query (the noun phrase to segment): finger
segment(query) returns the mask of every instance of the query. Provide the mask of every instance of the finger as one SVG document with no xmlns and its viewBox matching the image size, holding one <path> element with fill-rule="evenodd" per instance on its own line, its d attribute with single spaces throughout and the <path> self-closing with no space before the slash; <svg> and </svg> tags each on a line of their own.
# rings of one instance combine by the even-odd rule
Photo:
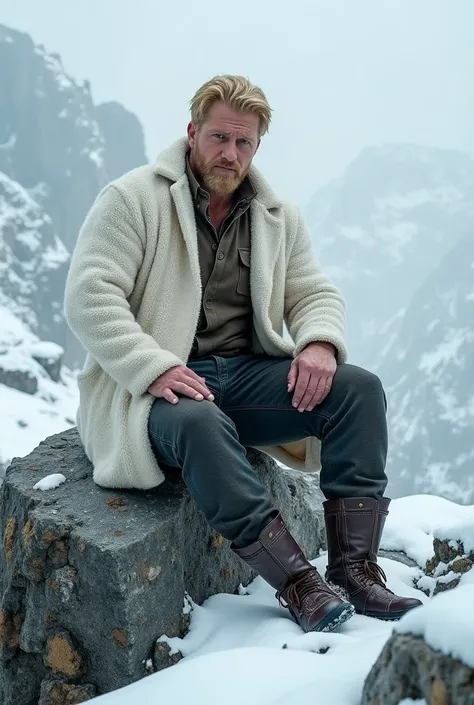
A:
<svg viewBox="0 0 474 705">
<path fill-rule="evenodd" d="M 321 378 L 322 383 L 321 386 L 319 385 L 311 402 L 307 410 L 310 411 L 317 405 L 321 404 L 327 396 L 331 388 L 332 378 Z"/>
<path fill-rule="evenodd" d="M 290 367 L 289 373 L 287 378 L 288 384 L 288 392 L 292 392 L 294 388 L 296 382 L 297 376 L 297 365 L 294 361 Z"/>
<path fill-rule="evenodd" d="M 174 381 L 169 383 L 169 388 L 173 390 L 174 392 L 178 392 L 190 398 L 200 401 L 204 400 L 204 395 L 195 388 L 186 382 Z"/>
<path fill-rule="evenodd" d="M 197 392 L 202 394 L 206 398 L 210 400 L 214 400 L 214 395 L 205 384 L 205 378 L 199 376 L 187 367 L 186 373 L 191 373 L 187 375 L 186 384 L 193 387 Z"/>
<path fill-rule="evenodd" d="M 309 406 L 313 399 L 317 391 L 319 383 L 319 378 L 314 374 L 312 374 L 308 383 L 306 391 L 298 407 L 298 411 L 302 412 L 306 410 Z"/>
<path fill-rule="evenodd" d="M 168 401 L 169 403 L 174 404 L 178 403 L 179 400 L 175 395 L 171 389 L 167 388 L 165 388 L 162 395 L 164 399 Z"/>
<path fill-rule="evenodd" d="M 327 397 L 329 394 L 331 390 L 332 386 L 333 377 L 329 376 L 331 377 L 326 378 L 324 389 L 322 396 L 319 402 L 319 404 L 323 402 Z"/>
<path fill-rule="evenodd" d="M 298 375 L 292 402 L 294 407 L 298 407 L 306 391 L 309 381 L 310 377 L 310 373 L 299 366 Z"/>
<path fill-rule="evenodd" d="M 194 375 L 186 375 L 183 383 L 194 389 L 197 393 L 202 395 L 203 398 L 206 398 L 212 401 L 214 398 L 214 396 L 207 386 L 201 383 L 200 378 Z"/>
</svg>

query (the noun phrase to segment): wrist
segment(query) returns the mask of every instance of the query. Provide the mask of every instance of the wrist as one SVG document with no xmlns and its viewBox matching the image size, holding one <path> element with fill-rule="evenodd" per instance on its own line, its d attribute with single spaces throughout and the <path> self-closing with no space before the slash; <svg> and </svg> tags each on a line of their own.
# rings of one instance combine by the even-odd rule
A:
<svg viewBox="0 0 474 705">
<path fill-rule="evenodd" d="M 326 349 L 334 355 L 334 357 L 337 357 L 337 348 L 331 343 L 323 341 L 314 341 L 310 343 L 305 347 L 315 346 L 322 347 Z"/>
</svg>

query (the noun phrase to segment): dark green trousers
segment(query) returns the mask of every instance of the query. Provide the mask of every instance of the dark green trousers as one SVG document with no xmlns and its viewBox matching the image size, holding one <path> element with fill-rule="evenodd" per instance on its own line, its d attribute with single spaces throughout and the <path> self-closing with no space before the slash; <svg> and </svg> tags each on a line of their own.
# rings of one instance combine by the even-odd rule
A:
<svg viewBox="0 0 474 705">
<path fill-rule="evenodd" d="M 264 526 L 271 520 L 275 509 L 267 492 L 246 457 L 246 447 L 276 445 L 314 436 L 322 440 L 320 486 L 327 499 L 343 497 L 370 497 L 379 499 L 383 496 L 387 482 L 385 467 L 387 450 L 386 400 L 382 385 L 378 377 L 364 369 L 350 364 L 338 365 L 331 390 L 325 400 L 311 411 L 300 412 L 292 406 L 292 393 L 287 392 L 287 378 L 292 359 L 243 354 L 229 359 L 213 355 L 201 360 L 189 362 L 188 367 L 206 379 L 206 384 L 215 396 L 215 402 L 198 401 L 182 396 L 175 406 L 163 399 L 155 399 L 151 410 L 148 427 L 150 440 L 160 466 L 181 468 L 183 478 L 191 494 L 204 513 L 210 525 L 239 548 L 256 540 Z"/>
</svg>

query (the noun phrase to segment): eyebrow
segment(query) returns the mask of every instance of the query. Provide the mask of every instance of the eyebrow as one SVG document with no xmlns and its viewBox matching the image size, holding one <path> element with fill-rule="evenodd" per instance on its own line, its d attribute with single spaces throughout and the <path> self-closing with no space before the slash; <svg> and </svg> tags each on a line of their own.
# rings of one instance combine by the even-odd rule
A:
<svg viewBox="0 0 474 705">
<path fill-rule="evenodd" d="M 215 129 L 211 128 L 210 132 L 221 134 L 225 136 L 231 136 L 232 132 L 228 131 L 220 130 L 216 128 Z M 240 139 L 245 139 L 249 141 L 254 142 L 255 140 L 253 137 L 249 136 L 243 136 L 243 135 L 238 138 Z"/>
</svg>

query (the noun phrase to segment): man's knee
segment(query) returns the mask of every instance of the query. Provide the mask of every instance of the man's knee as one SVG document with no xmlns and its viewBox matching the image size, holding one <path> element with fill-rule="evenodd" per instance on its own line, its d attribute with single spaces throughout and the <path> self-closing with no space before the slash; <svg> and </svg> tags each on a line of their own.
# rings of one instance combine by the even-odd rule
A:
<svg viewBox="0 0 474 705">
<path fill-rule="evenodd" d="M 345 386 L 347 390 L 356 395 L 381 395 L 385 400 L 385 395 L 382 382 L 376 374 L 362 367 L 347 363 L 338 366 L 336 374 L 337 376 L 337 383 Z"/>
<path fill-rule="evenodd" d="M 163 399 L 158 399 L 154 401 L 150 414 L 149 426 L 151 431 L 166 427 L 172 431 L 172 435 L 178 440 L 180 435 L 185 434 L 205 441 L 207 435 L 211 433 L 217 433 L 224 424 L 229 425 L 235 430 L 235 425 L 232 420 L 223 413 L 215 403 L 208 401 L 198 401 L 185 397 L 180 397 L 179 402 L 173 405 Z"/>
</svg>

